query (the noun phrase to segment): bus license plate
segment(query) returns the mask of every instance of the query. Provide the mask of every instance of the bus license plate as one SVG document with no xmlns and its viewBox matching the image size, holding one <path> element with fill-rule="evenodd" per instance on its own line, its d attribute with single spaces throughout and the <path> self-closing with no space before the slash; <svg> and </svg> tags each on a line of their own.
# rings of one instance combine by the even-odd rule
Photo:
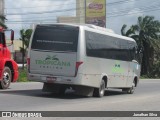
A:
<svg viewBox="0 0 160 120">
<path fill-rule="evenodd" d="M 46 79 L 48 83 L 52 83 L 58 79 L 55 77 L 47 77 Z"/>
</svg>

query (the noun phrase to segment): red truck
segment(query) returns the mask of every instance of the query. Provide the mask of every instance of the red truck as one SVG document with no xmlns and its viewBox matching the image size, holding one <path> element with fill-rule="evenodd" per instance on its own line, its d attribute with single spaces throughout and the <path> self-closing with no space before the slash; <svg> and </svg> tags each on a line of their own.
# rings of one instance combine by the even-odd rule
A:
<svg viewBox="0 0 160 120">
<path fill-rule="evenodd" d="M 0 89 L 7 89 L 9 87 L 11 82 L 16 82 L 16 81 L 18 78 L 19 73 L 18 71 L 18 67 L 17 63 L 13 60 L 11 58 L 11 53 L 7 47 L 6 42 L 5 36 L 5 32 L 6 30 L 1 27 L 0 28 Z M 11 35 L 10 34 L 11 38 L 11 44 L 13 44 L 14 36 L 14 32 L 13 30 L 9 30 Z"/>
</svg>

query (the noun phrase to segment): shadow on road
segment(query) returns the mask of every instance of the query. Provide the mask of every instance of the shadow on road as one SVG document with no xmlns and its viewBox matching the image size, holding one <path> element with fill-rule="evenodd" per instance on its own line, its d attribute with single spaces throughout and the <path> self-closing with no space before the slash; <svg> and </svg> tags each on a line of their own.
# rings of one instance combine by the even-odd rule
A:
<svg viewBox="0 0 160 120">
<path fill-rule="evenodd" d="M 87 97 L 73 94 L 75 93 L 73 92 L 68 92 L 64 95 L 60 95 L 55 93 L 50 93 L 42 92 L 42 90 L 40 89 L 33 89 L 29 90 L 11 90 L 13 91 L 4 90 L 0 91 L 0 94 L 4 94 L 8 95 L 6 94 L 15 95 L 28 96 L 37 97 L 50 98 L 65 99 L 74 99 L 89 98 Z M 105 92 L 104 98 L 106 96 L 115 96 L 124 94 L 126 94 L 120 91 L 108 90 Z"/>
<path fill-rule="evenodd" d="M 105 95 L 103 96 L 116 96 L 114 95 L 118 96 L 117 95 L 127 94 L 121 91 L 115 90 L 107 90 L 106 92 L 105 90 Z"/>
</svg>

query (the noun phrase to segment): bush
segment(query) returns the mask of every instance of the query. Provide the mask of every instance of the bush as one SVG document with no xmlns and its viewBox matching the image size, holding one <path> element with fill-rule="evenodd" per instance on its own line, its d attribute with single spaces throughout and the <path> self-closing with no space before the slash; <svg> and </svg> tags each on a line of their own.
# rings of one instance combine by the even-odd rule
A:
<svg viewBox="0 0 160 120">
<path fill-rule="evenodd" d="M 24 71 L 23 69 L 19 69 L 19 77 L 17 81 L 18 82 L 28 82 L 27 76 L 27 72 L 25 67 Z"/>
<path fill-rule="evenodd" d="M 142 75 L 144 76 L 140 76 L 140 79 L 146 79 L 150 78 L 146 75 Z"/>
<path fill-rule="evenodd" d="M 153 65 L 152 70 L 152 71 L 149 76 L 153 78 L 160 78 L 160 61 L 158 61 Z"/>
</svg>

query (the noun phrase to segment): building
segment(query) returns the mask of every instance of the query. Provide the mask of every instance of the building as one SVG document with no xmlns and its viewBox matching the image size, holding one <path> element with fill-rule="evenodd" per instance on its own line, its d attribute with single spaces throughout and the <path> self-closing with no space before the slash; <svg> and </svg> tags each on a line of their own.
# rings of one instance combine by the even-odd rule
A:
<svg viewBox="0 0 160 120">
<path fill-rule="evenodd" d="M 65 17 L 62 16 L 60 17 L 58 17 L 57 20 L 58 23 L 79 23 L 79 19 L 76 17 L 71 17 L 63 16 Z"/>
<path fill-rule="evenodd" d="M 20 40 L 14 40 L 12 45 L 11 46 L 11 41 L 10 40 L 6 40 L 7 47 L 8 47 L 11 52 L 12 56 L 13 59 L 18 63 L 22 63 L 22 54 L 20 50 L 21 47 L 22 49 L 22 41 Z M 25 61 L 26 63 L 26 58 Z M 27 55 L 26 53 L 25 55 Z"/>
</svg>

